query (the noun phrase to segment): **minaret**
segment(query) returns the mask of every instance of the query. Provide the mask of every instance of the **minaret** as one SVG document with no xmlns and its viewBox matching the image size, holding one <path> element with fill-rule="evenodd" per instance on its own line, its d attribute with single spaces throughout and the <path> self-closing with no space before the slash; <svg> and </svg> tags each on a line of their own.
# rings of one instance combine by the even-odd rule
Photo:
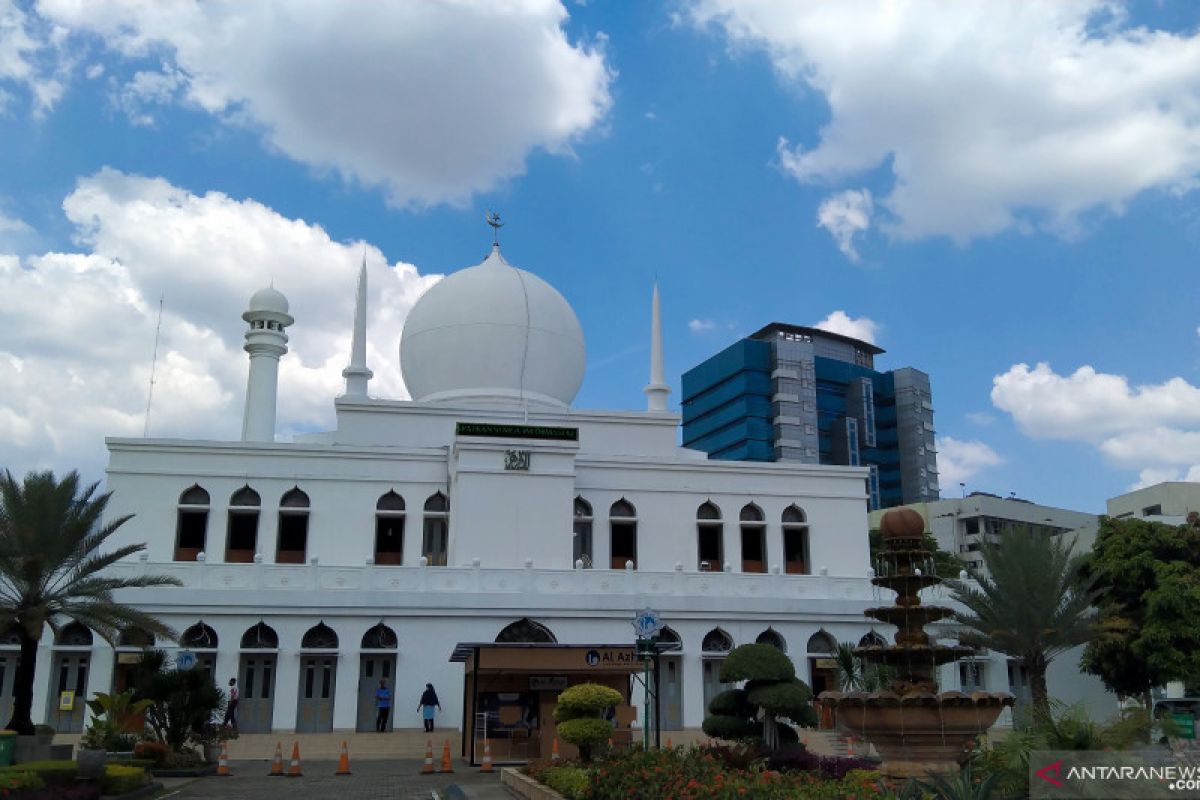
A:
<svg viewBox="0 0 1200 800">
<path fill-rule="evenodd" d="M 373 373 L 366 365 L 366 309 L 367 275 L 365 258 L 364 254 L 358 282 L 350 363 L 348 367 L 343 370 L 342 374 L 346 381 L 344 396 L 353 397 L 367 397 L 368 380 L 373 377 Z"/>
<path fill-rule="evenodd" d="M 665 384 L 663 373 L 663 356 L 660 303 L 658 286 L 656 281 L 653 288 L 652 307 L 650 382 L 644 389 L 647 399 L 647 412 L 667 412 L 667 398 L 670 392 L 670 387 Z"/>
<path fill-rule="evenodd" d="M 279 359 L 287 352 L 288 338 L 283 330 L 295 321 L 288 313 L 288 302 L 282 294 L 272 288 L 258 290 L 251 298 L 248 310 L 241 316 L 250 325 L 246 332 L 244 348 L 250 357 L 250 362 L 242 436 L 243 441 L 273 442 L 274 437 Z"/>
</svg>

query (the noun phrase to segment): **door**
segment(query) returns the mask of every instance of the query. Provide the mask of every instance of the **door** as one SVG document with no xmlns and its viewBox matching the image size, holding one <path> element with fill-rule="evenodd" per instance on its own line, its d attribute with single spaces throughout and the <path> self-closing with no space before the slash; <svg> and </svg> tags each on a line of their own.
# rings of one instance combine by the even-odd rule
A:
<svg viewBox="0 0 1200 800">
<path fill-rule="evenodd" d="M 19 659 L 19 653 L 12 651 L 0 652 L 0 725 L 6 724 L 12 718 L 13 704 L 13 689 L 16 670 Z"/>
<path fill-rule="evenodd" d="M 238 731 L 245 733 L 268 733 L 272 731 L 273 721 L 274 684 L 276 669 L 276 656 L 272 654 L 242 654 L 239 671 L 239 681 L 240 691 L 237 711 Z"/>
<path fill-rule="evenodd" d="M 322 656 L 302 656 L 301 661 L 299 693 L 296 732 L 327 732 L 332 730 L 332 713 L 336 677 L 337 655 L 324 655 Z"/>
<path fill-rule="evenodd" d="M 724 659 L 707 659 L 702 660 L 703 672 L 703 691 L 704 713 L 707 717 L 709 712 L 708 707 L 714 697 L 732 686 L 731 684 L 722 683 L 719 678 L 720 670 Z"/>
<path fill-rule="evenodd" d="M 55 654 L 53 686 L 58 687 L 48 699 L 49 707 L 48 719 L 59 733 L 82 733 L 85 720 L 87 693 L 87 681 L 89 665 L 89 655 L 77 653 L 60 653 Z M 70 708 L 64 708 L 60 702 L 63 692 L 74 692 L 73 701 Z"/>
<path fill-rule="evenodd" d="M 661 724 L 661 730 L 679 730 L 683 729 L 682 706 L 682 662 L 680 657 L 661 657 L 660 662 L 660 678 L 659 683 L 660 699 L 659 706 L 662 717 Z"/>
<path fill-rule="evenodd" d="M 361 658 L 358 691 L 357 731 L 374 731 L 377 712 L 375 704 L 375 694 L 381 678 L 386 678 L 393 697 L 393 710 L 389 715 L 387 730 L 392 730 L 394 726 L 396 688 L 394 678 L 395 655 L 373 654 L 363 654 Z"/>
</svg>

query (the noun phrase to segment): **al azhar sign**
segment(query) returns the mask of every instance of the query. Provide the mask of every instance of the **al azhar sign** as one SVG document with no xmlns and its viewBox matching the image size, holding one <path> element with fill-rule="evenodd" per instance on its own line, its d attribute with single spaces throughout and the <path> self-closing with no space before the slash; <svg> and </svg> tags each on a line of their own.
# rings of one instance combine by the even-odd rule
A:
<svg viewBox="0 0 1200 800">
<path fill-rule="evenodd" d="M 652 637 L 664 627 L 663 623 L 658 613 L 650 609 L 646 608 L 638 612 L 632 623 L 636 634 L 639 639 L 647 639 Z"/>
</svg>

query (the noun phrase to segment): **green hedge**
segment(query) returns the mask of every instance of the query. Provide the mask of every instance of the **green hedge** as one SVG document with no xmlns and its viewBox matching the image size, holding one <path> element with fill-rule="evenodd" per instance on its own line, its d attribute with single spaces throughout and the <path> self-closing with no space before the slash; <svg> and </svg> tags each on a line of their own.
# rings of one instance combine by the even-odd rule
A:
<svg viewBox="0 0 1200 800">
<path fill-rule="evenodd" d="M 103 793 L 107 795 L 120 795 L 142 787 L 147 783 L 146 771 L 140 767 L 125 766 L 117 764 L 106 764 L 105 772 L 101 779 L 101 788 Z"/>
<path fill-rule="evenodd" d="M 0 775 L 15 772 L 27 772 L 37 774 L 47 786 L 64 785 L 73 785 L 78 775 L 78 768 L 76 762 L 72 760 L 48 760 L 21 763 L 16 765 L 5 767 L 0 767 Z"/>
<path fill-rule="evenodd" d="M 588 790 L 590 775 L 589 771 L 578 767 L 563 766 L 545 768 L 538 776 L 540 781 L 569 800 L 584 800 L 588 795 Z"/>
</svg>

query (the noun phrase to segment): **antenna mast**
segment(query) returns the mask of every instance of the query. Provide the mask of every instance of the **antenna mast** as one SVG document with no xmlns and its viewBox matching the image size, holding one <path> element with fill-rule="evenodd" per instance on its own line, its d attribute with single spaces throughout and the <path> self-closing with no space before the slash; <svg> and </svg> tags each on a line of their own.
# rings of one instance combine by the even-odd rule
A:
<svg viewBox="0 0 1200 800">
<path fill-rule="evenodd" d="M 155 382 L 157 358 L 157 354 L 159 343 L 163 310 L 164 294 L 160 294 L 160 300 L 158 317 L 155 336 L 152 360 L 152 367 L 150 375 L 149 386 L 143 433 L 143 438 L 148 438 L 149 434 L 152 401 Z"/>
</svg>

